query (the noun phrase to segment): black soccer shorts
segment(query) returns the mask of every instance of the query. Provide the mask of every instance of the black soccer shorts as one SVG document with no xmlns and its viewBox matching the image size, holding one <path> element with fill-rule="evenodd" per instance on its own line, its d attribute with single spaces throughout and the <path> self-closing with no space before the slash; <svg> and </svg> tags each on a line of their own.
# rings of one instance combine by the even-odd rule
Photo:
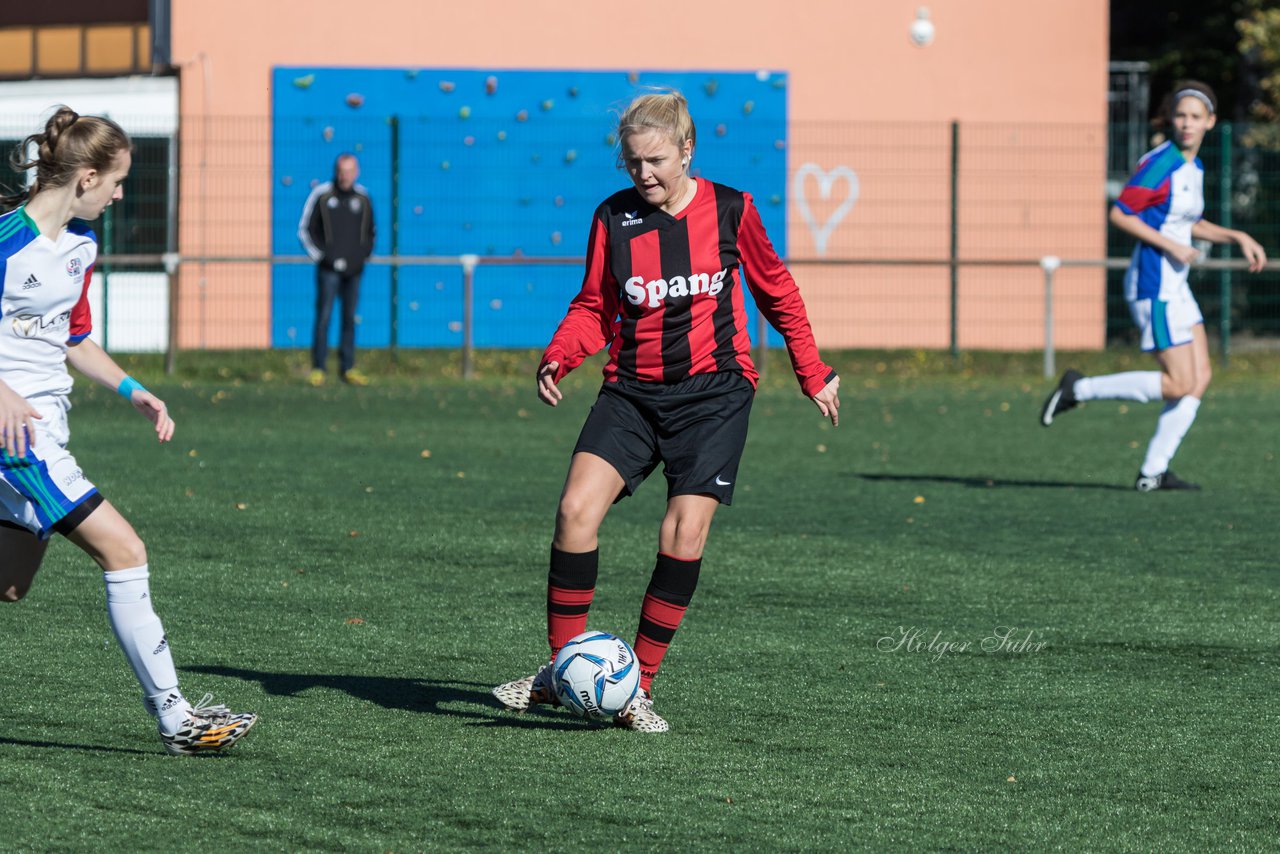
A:
<svg viewBox="0 0 1280 854">
<path fill-rule="evenodd" d="M 673 384 L 643 382 L 625 379 L 605 383 L 582 429 L 574 451 L 592 453 L 609 462 L 624 479 L 624 487 L 617 500 L 633 493 L 661 461 L 668 484 L 668 498 L 686 494 L 706 494 L 727 505 L 731 504 L 737 472 L 746 439 L 754 386 L 738 372 L 720 372 L 695 375 Z"/>
</svg>

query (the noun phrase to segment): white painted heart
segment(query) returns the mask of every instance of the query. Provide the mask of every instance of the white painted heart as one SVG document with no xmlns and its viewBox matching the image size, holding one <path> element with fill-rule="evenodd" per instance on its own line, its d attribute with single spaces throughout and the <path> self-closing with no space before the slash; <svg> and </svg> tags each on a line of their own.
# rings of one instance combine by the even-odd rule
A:
<svg viewBox="0 0 1280 854">
<path fill-rule="evenodd" d="M 792 193 L 796 201 L 796 205 L 813 236 L 817 255 L 821 257 L 826 255 L 827 242 L 832 233 L 853 207 L 859 196 L 860 184 L 856 173 L 847 166 L 839 165 L 827 171 L 813 163 L 805 163 L 798 168 L 793 176 Z M 833 185 L 839 179 L 843 179 L 848 188 L 847 195 L 821 225 L 816 221 L 805 194 L 807 176 L 813 176 L 816 180 L 822 200 L 831 199 Z"/>
</svg>

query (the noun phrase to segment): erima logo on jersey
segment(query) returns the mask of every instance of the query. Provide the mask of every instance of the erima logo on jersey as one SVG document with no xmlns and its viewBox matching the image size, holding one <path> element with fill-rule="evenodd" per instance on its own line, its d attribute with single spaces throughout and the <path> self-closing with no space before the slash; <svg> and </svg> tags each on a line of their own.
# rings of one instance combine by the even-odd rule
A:
<svg viewBox="0 0 1280 854">
<path fill-rule="evenodd" d="M 22 290 L 29 290 L 40 287 L 42 283 L 38 279 L 33 273 L 24 282 L 21 287 Z"/>
<path fill-rule="evenodd" d="M 624 212 L 624 218 L 621 224 L 622 227 L 626 227 L 641 224 L 643 223 L 643 218 L 637 218 L 638 211 L 633 211 L 631 212 Z"/>
<path fill-rule="evenodd" d="M 69 320 L 71 311 L 66 311 L 54 316 L 50 320 L 40 316 L 24 315 L 14 315 L 13 320 L 13 327 L 16 333 L 22 337 L 31 338 L 48 329 L 57 327 L 66 324 Z"/>
<path fill-rule="evenodd" d="M 729 272 L 728 268 L 712 274 L 700 273 L 691 275 L 687 278 L 682 276 L 673 276 L 670 280 L 659 279 L 646 282 L 643 277 L 637 276 L 628 279 L 623 287 L 627 298 L 630 303 L 638 306 L 647 301 L 648 308 L 656 308 L 668 297 L 674 298 L 704 294 L 714 296 L 722 290 L 724 280 Z"/>
</svg>

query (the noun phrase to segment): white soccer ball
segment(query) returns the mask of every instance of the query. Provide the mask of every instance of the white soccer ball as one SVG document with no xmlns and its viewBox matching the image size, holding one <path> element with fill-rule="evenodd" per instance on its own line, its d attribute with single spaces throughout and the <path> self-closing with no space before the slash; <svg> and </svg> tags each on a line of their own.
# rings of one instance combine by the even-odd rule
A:
<svg viewBox="0 0 1280 854">
<path fill-rule="evenodd" d="M 561 704 L 577 715 L 591 719 L 608 719 L 627 708 L 639 689 L 639 663 L 632 648 L 622 639 L 609 633 L 588 631 L 574 637 L 565 644 L 553 662 L 554 689 Z"/>
</svg>

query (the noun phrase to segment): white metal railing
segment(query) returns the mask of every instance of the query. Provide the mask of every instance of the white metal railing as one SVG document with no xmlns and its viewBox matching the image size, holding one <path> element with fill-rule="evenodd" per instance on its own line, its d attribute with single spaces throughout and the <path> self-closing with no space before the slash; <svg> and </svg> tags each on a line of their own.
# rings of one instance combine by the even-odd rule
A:
<svg viewBox="0 0 1280 854">
<path fill-rule="evenodd" d="M 1056 374 L 1055 359 L 1054 279 L 1058 270 L 1065 268 L 1126 269 L 1130 258 L 1068 259 L 1047 255 L 1037 259 L 793 259 L 786 262 L 789 267 L 824 266 L 934 267 L 1037 267 L 1042 271 L 1044 283 L 1044 376 L 1049 379 Z M 585 259 L 578 257 L 530 256 L 486 256 L 464 254 L 460 255 L 420 255 L 372 256 L 367 263 L 395 268 L 407 266 L 449 266 L 461 268 L 463 276 L 462 368 L 464 378 L 472 378 L 474 366 L 474 273 L 480 266 L 581 266 Z M 98 268 L 121 266 L 161 268 L 168 279 L 169 324 L 165 366 L 170 373 L 174 370 L 178 345 L 179 293 L 172 285 L 172 278 L 182 264 L 196 265 L 202 269 L 212 264 L 313 265 L 313 261 L 305 256 L 263 256 L 235 255 L 199 256 L 165 253 L 161 254 L 116 254 L 100 256 Z M 1248 270 L 1247 262 L 1241 259 L 1208 259 L 1195 262 L 1194 266 L 1201 269 L 1242 272 Z M 767 321 L 757 312 L 757 365 L 763 372 L 767 345 Z M 956 296 L 952 293 L 952 350 L 956 353 L 955 318 Z M 1269 261 L 1264 269 L 1270 272 L 1280 270 L 1280 261 Z M 396 317 L 396 294 L 393 286 L 392 318 Z M 393 333 L 392 350 L 398 347 Z"/>
<path fill-rule="evenodd" d="M 1050 255 L 1041 258 L 1038 262 L 1044 276 L 1044 352 L 1043 369 L 1045 378 L 1051 378 L 1056 375 L 1055 359 L 1053 291 L 1054 277 L 1057 270 L 1064 267 L 1119 269 L 1127 269 L 1131 262 L 1131 258 L 1083 259 L 1064 259 Z M 1249 264 L 1243 259 L 1206 259 L 1194 262 L 1193 266 L 1199 269 L 1246 272 Z M 1280 262 L 1271 260 L 1263 267 L 1267 271 L 1280 270 Z"/>
</svg>

